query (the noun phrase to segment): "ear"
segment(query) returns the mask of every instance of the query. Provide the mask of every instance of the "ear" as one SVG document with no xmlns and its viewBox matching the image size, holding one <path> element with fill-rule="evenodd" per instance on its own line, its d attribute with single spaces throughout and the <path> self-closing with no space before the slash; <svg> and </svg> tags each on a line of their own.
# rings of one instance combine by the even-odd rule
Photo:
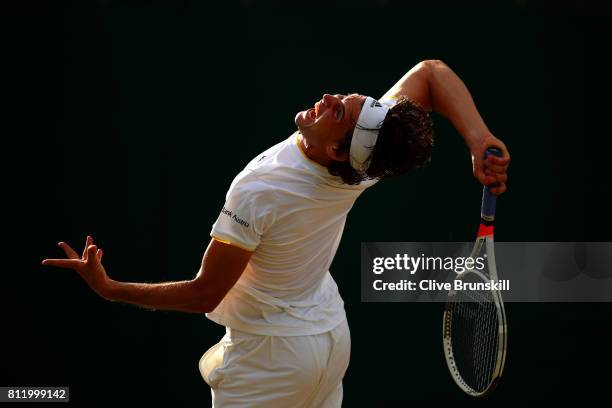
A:
<svg viewBox="0 0 612 408">
<path fill-rule="evenodd" d="M 326 150 L 327 156 L 333 160 L 342 162 L 347 161 L 348 161 L 348 151 L 340 152 L 340 147 L 336 144 L 331 144 L 326 147 Z"/>
</svg>

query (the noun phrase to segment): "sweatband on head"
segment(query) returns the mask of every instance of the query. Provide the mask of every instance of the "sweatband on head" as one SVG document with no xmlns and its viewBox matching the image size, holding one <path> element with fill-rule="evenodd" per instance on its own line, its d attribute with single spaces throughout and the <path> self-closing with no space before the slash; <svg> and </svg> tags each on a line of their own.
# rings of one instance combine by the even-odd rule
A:
<svg viewBox="0 0 612 408">
<path fill-rule="evenodd" d="M 377 141 L 379 131 L 389 109 L 389 107 L 370 97 L 367 97 L 364 103 L 354 130 L 351 143 L 349 157 L 349 162 L 352 168 L 362 173 L 366 171 L 370 165 L 373 149 Z"/>
</svg>

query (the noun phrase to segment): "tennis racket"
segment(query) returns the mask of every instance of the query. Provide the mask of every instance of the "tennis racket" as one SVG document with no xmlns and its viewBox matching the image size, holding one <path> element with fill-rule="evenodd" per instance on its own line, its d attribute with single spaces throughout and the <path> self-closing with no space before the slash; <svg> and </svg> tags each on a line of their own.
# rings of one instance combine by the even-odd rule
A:
<svg viewBox="0 0 612 408">
<path fill-rule="evenodd" d="M 507 327 L 504 306 L 500 292 L 494 288 L 490 290 L 476 290 L 477 284 L 498 280 L 494 251 L 494 224 L 496 204 L 496 198 L 485 185 L 483 193 L 480 224 L 476 242 L 470 255 L 474 259 L 483 256 L 485 266 L 482 270 L 468 269 L 455 278 L 463 283 L 476 283 L 473 285 L 463 285 L 474 289 L 453 290 L 449 291 L 443 318 L 443 344 L 446 361 L 452 377 L 458 386 L 469 395 L 477 397 L 491 392 L 498 383 L 504 367 L 507 345 Z M 486 157 L 492 154 L 501 157 L 501 150 L 490 147 L 486 153 Z"/>
</svg>

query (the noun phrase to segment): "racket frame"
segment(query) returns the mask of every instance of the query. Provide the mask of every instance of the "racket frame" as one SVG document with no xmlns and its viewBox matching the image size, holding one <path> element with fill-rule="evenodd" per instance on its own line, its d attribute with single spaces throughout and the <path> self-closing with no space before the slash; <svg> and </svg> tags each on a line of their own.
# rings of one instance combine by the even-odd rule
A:
<svg viewBox="0 0 612 408">
<path fill-rule="evenodd" d="M 497 290 L 491 290 L 498 321 L 498 338 L 496 363 L 487 388 L 481 391 L 474 390 L 462 377 L 458 368 L 453 354 L 452 333 L 452 315 L 454 307 L 454 298 L 458 295 L 454 289 L 449 292 L 443 316 L 443 343 L 445 358 L 448 367 L 452 377 L 456 384 L 466 393 L 471 396 L 478 397 L 483 396 L 491 392 L 497 385 L 501 377 L 504 368 L 507 349 L 507 324 L 505 310 L 501 293 Z M 497 280 L 498 278 L 493 247 L 494 247 L 493 235 L 478 237 L 469 257 L 474 259 L 480 255 L 483 251 L 487 254 L 488 275 L 473 269 L 467 270 L 455 279 L 460 279 L 468 274 L 476 274 L 484 281 L 493 280 Z"/>
<path fill-rule="evenodd" d="M 505 310 L 500 290 L 490 289 L 497 315 L 498 325 L 497 359 L 488 385 L 483 391 L 478 391 L 469 386 L 461 376 L 453 355 L 452 332 L 452 316 L 454 308 L 454 299 L 457 294 L 455 290 L 449 291 L 448 297 L 443 316 L 443 345 L 446 362 L 453 379 L 460 388 L 469 395 L 479 397 L 490 393 L 497 385 L 501 377 L 504 368 L 507 350 L 507 323 Z M 483 187 L 481 214 L 481 220 L 477 239 L 470 255 L 473 260 L 482 253 L 487 258 L 488 278 L 482 273 L 473 269 L 466 270 L 456 279 L 460 279 L 468 274 L 476 274 L 484 281 L 492 280 L 497 281 L 498 277 L 495 259 L 494 246 L 494 226 L 496 207 L 496 196 L 491 193 L 488 186 Z M 490 155 L 502 157 L 502 151 L 494 147 L 486 150 L 485 158 Z"/>
</svg>

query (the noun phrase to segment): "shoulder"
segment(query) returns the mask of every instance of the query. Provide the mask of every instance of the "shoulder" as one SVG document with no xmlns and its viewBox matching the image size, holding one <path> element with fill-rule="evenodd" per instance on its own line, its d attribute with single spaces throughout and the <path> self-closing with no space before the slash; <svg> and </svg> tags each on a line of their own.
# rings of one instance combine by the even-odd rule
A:
<svg viewBox="0 0 612 408">
<path fill-rule="evenodd" d="M 248 169 L 252 171 L 263 168 L 270 163 L 279 162 L 278 158 L 283 156 L 284 152 L 292 147 L 295 139 L 295 133 L 290 136 L 291 137 L 285 139 L 270 147 L 261 153 L 256 156 L 246 165 L 245 169 Z"/>
<path fill-rule="evenodd" d="M 257 171 L 245 169 L 237 175 L 231 185 L 228 191 L 228 196 L 231 195 L 249 196 L 253 197 L 265 195 L 270 195 L 274 194 L 274 188 L 266 181 L 259 176 Z"/>
<path fill-rule="evenodd" d="M 253 192 L 251 193 L 273 191 L 274 189 L 270 182 L 269 177 L 271 173 L 275 173 L 283 162 L 282 157 L 291 144 L 293 136 L 280 142 L 254 157 L 245 167 L 233 180 L 228 193 L 233 191 L 246 192 Z"/>
</svg>

